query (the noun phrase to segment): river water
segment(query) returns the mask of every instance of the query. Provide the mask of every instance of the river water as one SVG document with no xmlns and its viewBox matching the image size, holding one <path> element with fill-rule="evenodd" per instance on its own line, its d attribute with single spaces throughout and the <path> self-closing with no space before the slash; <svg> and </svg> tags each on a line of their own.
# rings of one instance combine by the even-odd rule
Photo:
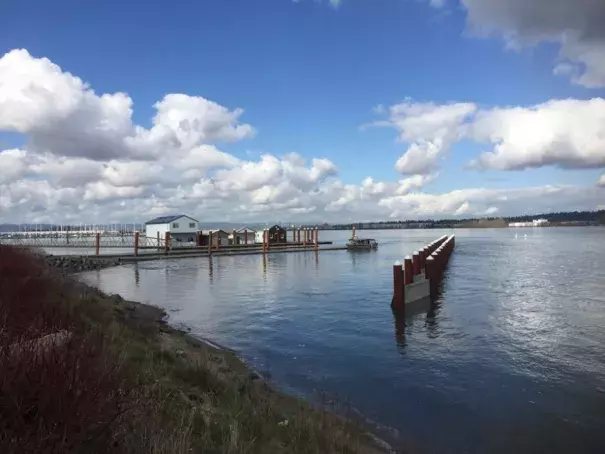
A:
<svg viewBox="0 0 605 454">
<path fill-rule="evenodd" d="M 389 429 L 388 436 L 396 445 L 414 452 L 456 453 L 605 452 L 605 228 L 541 228 L 456 230 L 456 247 L 446 273 L 441 296 L 435 304 L 420 309 L 403 320 L 395 318 L 390 308 L 392 292 L 392 264 L 418 247 L 450 231 L 434 230 L 400 230 L 357 232 L 379 240 L 378 252 L 328 251 L 284 254 L 164 260 L 123 266 L 83 274 L 81 278 L 107 292 L 118 293 L 128 299 L 156 304 L 166 309 L 172 323 L 231 348 L 285 391 L 302 396 L 334 400 Z M 351 233 L 324 231 L 319 239 L 344 243 Z"/>
</svg>

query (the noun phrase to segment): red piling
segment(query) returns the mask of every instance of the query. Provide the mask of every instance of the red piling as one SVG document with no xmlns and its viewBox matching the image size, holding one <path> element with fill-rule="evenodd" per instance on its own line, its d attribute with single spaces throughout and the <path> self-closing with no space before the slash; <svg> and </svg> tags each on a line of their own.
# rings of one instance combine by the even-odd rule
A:
<svg viewBox="0 0 605 454">
<path fill-rule="evenodd" d="M 134 255 L 135 257 L 139 255 L 139 237 L 140 233 L 137 231 L 134 236 Z"/>
<path fill-rule="evenodd" d="M 418 251 L 414 251 L 412 258 L 413 266 L 413 272 L 414 276 L 420 275 L 421 273 L 420 259 L 420 255 Z"/>
<path fill-rule="evenodd" d="M 404 259 L 404 281 L 405 285 L 408 285 L 413 283 L 413 264 L 412 260 L 409 256 Z"/>
<path fill-rule="evenodd" d="M 403 310 L 405 306 L 404 293 L 404 273 L 403 268 L 401 262 L 396 261 L 393 267 L 393 284 L 394 282 L 392 305 L 393 309 Z"/>
<path fill-rule="evenodd" d="M 100 232 L 97 232 L 95 236 L 95 252 L 96 256 L 99 256 L 100 254 Z"/>
<path fill-rule="evenodd" d="M 170 247 L 170 232 L 165 232 L 165 236 L 164 238 L 165 244 L 164 246 L 165 250 L 165 254 L 168 254 Z"/>
</svg>

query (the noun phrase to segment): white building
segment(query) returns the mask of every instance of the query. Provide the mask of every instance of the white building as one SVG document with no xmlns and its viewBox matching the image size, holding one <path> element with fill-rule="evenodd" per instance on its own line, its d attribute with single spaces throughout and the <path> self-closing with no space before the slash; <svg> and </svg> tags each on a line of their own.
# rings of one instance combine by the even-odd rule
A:
<svg viewBox="0 0 605 454">
<path fill-rule="evenodd" d="M 525 222 L 517 222 L 509 223 L 508 226 L 511 227 L 539 227 L 548 225 L 548 220 L 546 219 L 536 219 L 531 221 Z"/>
<path fill-rule="evenodd" d="M 164 216 L 153 219 L 145 223 L 145 236 L 149 238 L 157 238 L 158 232 L 161 241 L 163 240 L 166 232 L 169 232 L 172 240 L 178 242 L 195 242 L 196 234 L 199 230 L 199 221 L 185 215 L 171 215 L 169 216 Z"/>
<path fill-rule="evenodd" d="M 236 244 L 256 244 L 256 236 L 257 232 L 255 230 L 245 227 L 239 229 L 235 231 L 236 237 Z M 233 242 L 233 233 L 231 233 L 229 238 Z M 262 243 L 262 238 L 261 241 Z"/>
</svg>

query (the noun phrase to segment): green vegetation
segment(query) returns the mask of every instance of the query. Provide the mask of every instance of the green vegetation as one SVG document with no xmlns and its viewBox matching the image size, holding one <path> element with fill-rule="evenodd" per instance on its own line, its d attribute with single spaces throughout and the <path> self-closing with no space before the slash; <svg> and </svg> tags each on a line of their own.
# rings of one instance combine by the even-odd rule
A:
<svg viewBox="0 0 605 454">
<path fill-rule="evenodd" d="M 578 226 L 589 225 L 605 225 L 605 210 L 597 211 L 584 211 L 548 213 L 507 217 L 461 218 L 436 220 L 432 219 L 417 220 L 380 221 L 378 222 L 325 225 L 317 226 L 323 229 L 344 230 L 349 230 L 355 227 L 358 229 L 403 229 L 426 228 L 492 228 L 507 227 L 508 223 L 517 222 L 527 222 L 537 219 L 547 219 L 552 226 L 578 225 Z"/>
<path fill-rule="evenodd" d="M 310 408 L 306 403 L 274 391 L 231 352 L 214 348 L 166 325 L 163 311 L 157 308 L 127 301 L 117 296 L 108 296 L 83 284 L 61 276 L 27 252 L 0 245 L 0 453 L 28 452 L 209 453 L 369 453 L 386 452 L 374 439 L 357 426 L 331 413 Z M 55 336 L 66 332 L 70 336 Z"/>
</svg>

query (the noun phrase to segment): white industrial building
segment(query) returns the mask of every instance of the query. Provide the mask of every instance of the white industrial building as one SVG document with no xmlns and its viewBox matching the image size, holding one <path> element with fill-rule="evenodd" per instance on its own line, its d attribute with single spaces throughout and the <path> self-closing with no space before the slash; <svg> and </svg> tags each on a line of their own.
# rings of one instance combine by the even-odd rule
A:
<svg viewBox="0 0 605 454">
<path fill-rule="evenodd" d="M 536 219 L 531 221 L 525 222 L 517 222 L 509 223 L 508 226 L 511 227 L 540 227 L 545 226 L 549 223 L 547 219 Z"/>
<path fill-rule="evenodd" d="M 181 242 L 195 242 L 196 238 L 196 234 L 199 230 L 199 221 L 185 215 L 172 215 L 159 217 L 151 220 L 145 223 L 145 236 L 149 238 L 157 238 L 158 234 L 161 240 L 163 240 L 166 232 L 169 232 L 172 241 Z"/>
</svg>

